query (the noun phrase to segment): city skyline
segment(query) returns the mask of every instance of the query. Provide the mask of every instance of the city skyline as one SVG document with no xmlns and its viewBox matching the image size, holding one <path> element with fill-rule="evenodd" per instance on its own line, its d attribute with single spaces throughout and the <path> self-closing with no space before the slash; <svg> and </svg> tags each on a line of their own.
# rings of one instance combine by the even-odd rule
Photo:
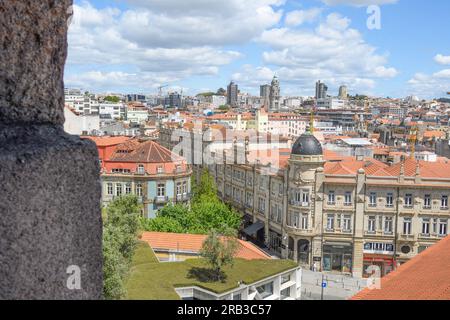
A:
<svg viewBox="0 0 450 320">
<path fill-rule="evenodd" d="M 154 93 L 160 85 L 168 85 L 175 89 L 183 89 L 187 95 L 224 87 L 233 79 L 243 91 L 257 95 L 261 84 L 269 83 L 275 74 L 280 78 L 282 95 L 314 96 L 314 83 L 320 79 L 328 85 L 332 94 L 336 95 L 340 85 L 347 85 L 351 94 L 366 94 L 378 96 L 402 97 L 414 95 L 424 98 L 444 97 L 450 86 L 450 45 L 444 41 L 446 21 L 443 16 L 450 6 L 447 1 L 435 1 L 433 7 L 419 1 L 389 0 L 346 1 L 316 0 L 303 1 L 257 0 L 251 2 L 231 1 L 190 1 L 185 6 L 176 1 L 105 1 L 101 0 L 76 1 L 73 7 L 74 15 L 69 32 L 69 53 L 65 77 L 66 85 L 87 88 L 97 91 L 139 92 Z M 370 30 L 367 26 L 367 4 L 380 4 L 381 30 Z"/>
</svg>

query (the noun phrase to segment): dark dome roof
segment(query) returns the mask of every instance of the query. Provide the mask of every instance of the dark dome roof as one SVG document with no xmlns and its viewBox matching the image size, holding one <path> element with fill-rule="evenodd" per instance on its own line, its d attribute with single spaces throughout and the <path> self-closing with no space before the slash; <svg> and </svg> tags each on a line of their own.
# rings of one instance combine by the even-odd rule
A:
<svg viewBox="0 0 450 320">
<path fill-rule="evenodd" d="M 306 133 L 306 134 L 301 135 L 297 140 L 292 148 L 292 154 L 297 155 L 308 155 L 306 156 L 315 155 L 322 155 L 323 153 L 322 147 L 319 141 L 311 134 Z"/>
</svg>

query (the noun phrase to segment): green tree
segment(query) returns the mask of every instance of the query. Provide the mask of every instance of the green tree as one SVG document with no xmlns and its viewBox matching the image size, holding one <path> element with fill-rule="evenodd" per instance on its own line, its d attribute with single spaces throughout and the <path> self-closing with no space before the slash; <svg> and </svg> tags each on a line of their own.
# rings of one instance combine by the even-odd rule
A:
<svg viewBox="0 0 450 320">
<path fill-rule="evenodd" d="M 218 200 L 217 191 L 217 187 L 215 183 L 214 179 L 209 173 L 208 168 L 203 168 L 199 181 L 193 180 L 193 195 L 192 202 L 194 203 L 199 202 L 207 198 L 211 200 Z"/>
<path fill-rule="evenodd" d="M 120 98 L 116 96 L 107 96 L 104 98 L 104 102 L 105 101 L 113 103 L 118 103 L 120 102 Z"/>
<path fill-rule="evenodd" d="M 224 88 L 219 88 L 217 91 L 216 95 L 225 96 L 227 92 Z"/>
<path fill-rule="evenodd" d="M 185 233 L 186 228 L 182 226 L 180 222 L 173 218 L 160 216 L 155 217 L 157 218 L 151 219 L 142 219 L 142 229 L 147 231 L 158 232 L 181 233 Z"/>
<path fill-rule="evenodd" d="M 241 218 L 239 214 L 229 206 L 220 200 L 217 195 L 217 188 L 214 179 L 209 173 L 207 169 L 204 169 L 198 182 L 193 178 L 193 196 L 190 207 L 183 205 L 178 205 L 169 204 L 159 211 L 155 219 L 142 219 L 142 229 L 147 231 L 180 233 L 203 234 L 208 234 L 213 228 L 219 232 L 224 232 L 229 229 L 237 230 L 241 224 Z"/>
<path fill-rule="evenodd" d="M 203 244 L 200 253 L 201 257 L 203 257 L 211 267 L 212 270 L 215 276 L 214 280 L 219 281 L 223 278 L 223 268 L 228 265 L 233 266 L 235 257 L 239 249 L 239 243 L 233 230 L 221 234 L 212 228 Z"/>
<path fill-rule="evenodd" d="M 129 270 L 131 262 L 137 243 L 137 238 L 140 225 L 139 222 L 139 216 L 141 211 L 141 207 L 136 196 L 124 196 L 113 201 L 106 209 L 104 213 L 103 224 L 103 265 L 104 287 L 104 295 L 105 299 L 119 299 L 124 296 L 125 292 L 124 282 Z"/>
<path fill-rule="evenodd" d="M 225 232 L 229 229 L 237 230 L 241 223 L 241 218 L 239 214 L 229 207 L 229 206 L 218 199 L 212 199 L 202 196 L 200 201 L 193 203 L 189 219 L 191 223 L 190 230 L 192 233 L 201 234 L 207 234 L 212 228 L 220 232 Z"/>
<path fill-rule="evenodd" d="M 227 105 L 222 105 L 217 108 L 221 111 L 226 111 L 230 110 L 230 107 Z"/>
</svg>

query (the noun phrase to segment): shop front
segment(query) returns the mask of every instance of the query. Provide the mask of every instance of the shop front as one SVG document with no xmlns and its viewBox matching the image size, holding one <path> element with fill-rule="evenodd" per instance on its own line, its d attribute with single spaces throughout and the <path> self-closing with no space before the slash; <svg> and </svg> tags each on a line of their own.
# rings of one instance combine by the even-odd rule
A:
<svg viewBox="0 0 450 320">
<path fill-rule="evenodd" d="M 378 271 L 381 277 L 385 276 L 395 269 L 394 247 L 395 246 L 391 243 L 366 242 L 364 245 L 363 277 L 367 278 L 374 275 L 374 272 Z"/>
<path fill-rule="evenodd" d="M 353 250 L 353 243 L 329 243 L 325 242 L 323 246 L 323 271 L 329 272 L 350 273 L 352 272 Z"/>
</svg>

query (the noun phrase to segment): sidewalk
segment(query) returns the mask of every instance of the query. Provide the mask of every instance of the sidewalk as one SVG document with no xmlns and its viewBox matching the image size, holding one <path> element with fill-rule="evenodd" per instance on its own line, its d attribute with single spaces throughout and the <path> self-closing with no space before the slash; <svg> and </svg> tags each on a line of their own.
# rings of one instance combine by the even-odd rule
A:
<svg viewBox="0 0 450 320">
<path fill-rule="evenodd" d="M 353 278 L 349 276 L 339 275 L 324 273 L 324 282 L 326 282 L 326 286 L 323 290 L 323 300 L 345 300 L 351 297 L 366 287 L 367 285 L 366 279 Z M 322 286 L 322 273 L 303 269 L 302 272 L 302 300 L 321 300 Z"/>
</svg>

